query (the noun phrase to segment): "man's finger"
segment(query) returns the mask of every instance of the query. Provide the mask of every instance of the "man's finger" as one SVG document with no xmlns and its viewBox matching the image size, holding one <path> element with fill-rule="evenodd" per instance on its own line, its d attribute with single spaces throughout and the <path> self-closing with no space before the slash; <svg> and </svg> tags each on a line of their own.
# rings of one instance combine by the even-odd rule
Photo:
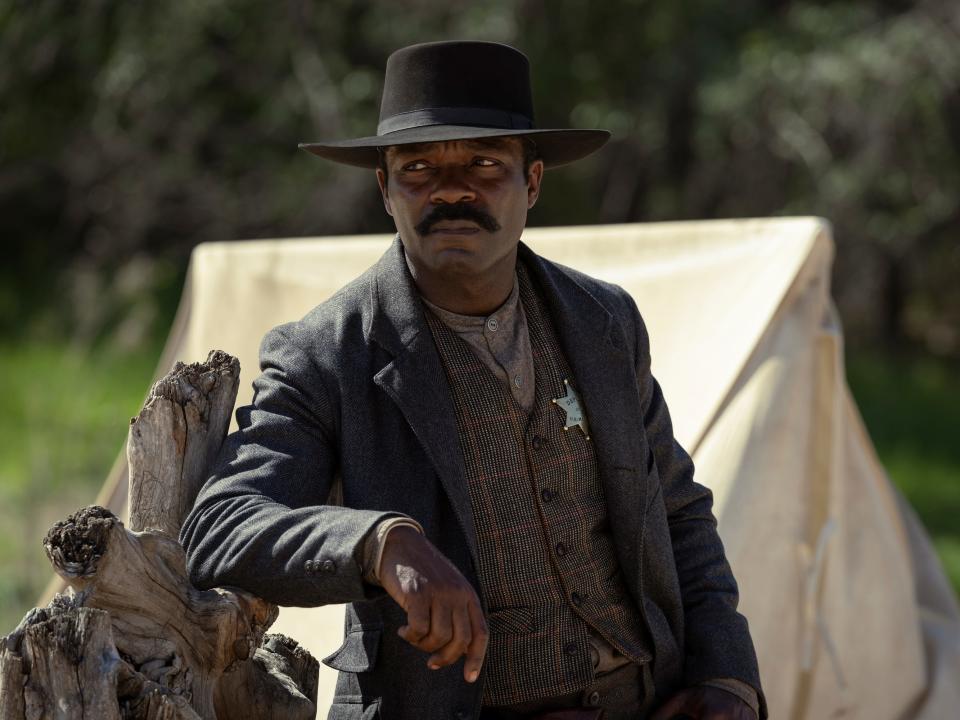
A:
<svg viewBox="0 0 960 720">
<path fill-rule="evenodd" d="M 399 637 L 416 646 L 430 631 L 430 607 L 428 603 L 424 602 L 415 602 L 407 609 L 407 624 L 398 630 Z"/>
<path fill-rule="evenodd" d="M 431 608 L 429 632 L 415 644 L 420 649 L 432 653 L 447 645 L 450 641 L 453 633 L 451 614 L 451 608 L 444 602 L 435 597 Z"/>
<path fill-rule="evenodd" d="M 466 604 L 454 607 L 451 614 L 452 629 L 451 638 L 447 643 L 431 656 L 428 661 L 428 666 L 435 669 L 449 665 L 455 662 L 466 653 L 472 636 L 470 619 Z"/>
<path fill-rule="evenodd" d="M 466 681 L 472 683 L 476 681 L 480 673 L 487 648 L 489 636 L 487 624 L 477 599 L 473 598 L 468 605 L 468 610 L 471 626 L 471 639 L 467 649 L 466 658 L 464 666 L 464 677 Z"/>
</svg>

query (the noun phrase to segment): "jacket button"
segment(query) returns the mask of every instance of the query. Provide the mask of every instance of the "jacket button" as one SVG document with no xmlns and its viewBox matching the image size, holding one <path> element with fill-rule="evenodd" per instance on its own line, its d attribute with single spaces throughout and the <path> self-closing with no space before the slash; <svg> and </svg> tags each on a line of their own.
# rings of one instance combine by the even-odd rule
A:
<svg viewBox="0 0 960 720">
<path fill-rule="evenodd" d="M 325 559 L 320 564 L 320 569 L 323 574 L 334 574 L 336 571 L 336 565 L 334 561 L 329 559 Z"/>
<path fill-rule="evenodd" d="M 571 600 L 574 605 L 578 607 L 583 604 L 584 597 L 579 594 L 578 592 L 574 591 L 571 595 Z"/>
<path fill-rule="evenodd" d="M 589 694 L 587 700 L 588 705 L 595 707 L 600 705 L 601 696 L 599 692 L 594 691 Z"/>
<path fill-rule="evenodd" d="M 303 566 L 305 573 L 310 574 L 314 574 L 316 567 L 314 560 L 306 560 Z"/>
<path fill-rule="evenodd" d="M 536 450 L 540 450 L 543 445 L 543 440 L 540 436 L 536 435 L 532 439 L 532 447 Z"/>
<path fill-rule="evenodd" d="M 563 651 L 566 655 L 571 656 L 576 655 L 578 650 L 576 642 L 569 642 L 564 645 Z"/>
<path fill-rule="evenodd" d="M 544 502 L 550 502 L 556 497 L 556 493 L 549 489 L 542 489 L 541 496 Z"/>
<path fill-rule="evenodd" d="M 566 555 L 567 550 L 564 544 L 561 542 L 556 544 L 555 550 L 558 557 L 562 557 Z"/>
</svg>

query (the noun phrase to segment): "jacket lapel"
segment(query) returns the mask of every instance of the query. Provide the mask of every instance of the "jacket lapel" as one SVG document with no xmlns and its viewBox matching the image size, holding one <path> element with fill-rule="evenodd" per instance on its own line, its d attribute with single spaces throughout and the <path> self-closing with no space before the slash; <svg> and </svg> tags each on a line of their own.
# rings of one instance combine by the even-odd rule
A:
<svg viewBox="0 0 960 720">
<path fill-rule="evenodd" d="M 619 322 L 582 286 L 559 267 L 542 259 L 521 242 L 520 255 L 537 284 L 548 308 L 574 376 L 572 382 L 582 398 L 595 447 L 599 473 L 604 490 L 610 523 L 623 569 L 630 576 L 639 577 L 639 562 L 646 494 L 647 470 L 643 461 L 639 398 L 632 358 Z"/>
<path fill-rule="evenodd" d="M 423 316 L 422 305 L 405 260 L 401 242 L 398 236 L 393 245 L 378 264 L 372 291 L 375 310 L 370 331 L 371 337 L 393 355 L 393 359 L 374 376 L 373 380 L 398 406 L 435 468 L 466 538 L 474 564 L 478 567 L 476 536 L 471 504 L 457 432 L 457 422 L 446 374 Z"/>
</svg>

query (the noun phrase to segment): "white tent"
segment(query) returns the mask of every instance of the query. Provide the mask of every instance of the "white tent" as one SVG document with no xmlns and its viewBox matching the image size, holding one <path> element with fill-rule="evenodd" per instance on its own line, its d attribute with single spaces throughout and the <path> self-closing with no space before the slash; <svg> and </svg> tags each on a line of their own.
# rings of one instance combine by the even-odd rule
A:
<svg viewBox="0 0 960 720">
<path fill-rule="evenodd" d="M 698 480 L 713 489 L 722 537 L 741 588 L 741 608 L 750 621 L 772 719 L 815 720 L 840 717 L 876 720 L 954 718 L 960 716 L 960 611 L 924 531 L 890 484 L 876 457 L 845 382 L 841 333 L 828 291 L 833 248 L 828 224 L 813 218 L 528 229 L 523 239 L 544 256 L 622 285 L 633 295 L 650 329 L 654 369 L 671 409 L 678 439 L 694 455 Z M 243 367 L 238 404 L 249 403 L 261 336 L 273 325 L 299 317 L 374 262 L 391 242 L 388 235 L 205 244 L 194 250 L 182 303 L 161 366 L 164 372 L 175 360 L 198 361 L 214 347 L 238 356 Z M 274 630 L 294 636 L 320 659 L 340 645 L 342 608 L 284 609 Z M 120 460 L 99 501 L 124 516 L 126 501 L 125 468 Z M 319 707 L 324 717 L 333 689 L 333 671 L 322 666 Z"/>
</svg>

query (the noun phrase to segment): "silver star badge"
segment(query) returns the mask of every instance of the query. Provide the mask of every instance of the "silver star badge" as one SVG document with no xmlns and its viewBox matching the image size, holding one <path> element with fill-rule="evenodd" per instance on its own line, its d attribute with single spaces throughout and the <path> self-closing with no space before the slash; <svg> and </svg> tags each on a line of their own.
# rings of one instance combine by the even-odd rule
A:
<svg viewBox="0 0 960 720">
<path fill-rule="evenodd" d="M 565 397 L 552 399 L 552 403 L 557 405 L 566 412 L 566 420 L 563 429 L 566 431 L 573 427 L 578 426 L 584 434 L 586 439 L 590 439 L 589 429 L 586 418 L 581 405 L 579 397 L 567 379 L 563 379 L 566 391 Z"/>
</svg>

